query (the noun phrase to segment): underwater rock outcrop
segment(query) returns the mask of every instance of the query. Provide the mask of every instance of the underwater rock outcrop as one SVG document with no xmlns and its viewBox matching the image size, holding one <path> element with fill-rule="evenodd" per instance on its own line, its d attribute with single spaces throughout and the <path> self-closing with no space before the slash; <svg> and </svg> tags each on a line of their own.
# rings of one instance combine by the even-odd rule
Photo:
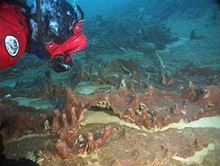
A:
<svg viewBox="0 0 220 166">
<path fill-rule="evenodd" d="M 126 53 L 128 49 L 134 50 L 140 52 L 147 54 L 153 52 L 157 49 L 161 50 L 166 48 L 166 44 L 178 40 L 178 37 L 173 34 L 169 28 L 167 28 L 165 24 L 157 23 L 153 22 L 149 23 L 142 20 L 142 18 L 138 18 L 133 16 L 124 16 L 119 19 L 111 20 L 105 20 L 105 24 L 103 26 L 97 25 L 91 26 L 87 27 L 88 33 L 89 38 L 92 40 L 86 49 L 87 55 L 88 57 L 88 52 L 91 54 L 118 54 L 122 54 Z M 88 22 L 89 24 L 93 24 L 93 22 Z M 105 39 L 108 38 L 108 40 Z M 149 44 L 154 44 L 152 45 Z"/>
<path fill-rule="evenodd" d="M 39 109 L 37 109 L 33 107 L 23 106 L 18 104 L 18 102 L 8 99 L 4 99 L 0 104 L 0 136 L 1 134 L 4 141 L 18 138 L 26 134 L 39 133 L 37 134 L 47 133 L 47 129 L 45 125 L 47 122 L 47 117 L 42 115 L 35 116 L 40 112 L 43 113 L 47 113 L 47 110 Z"/>
<path fill-rule="evenodd" d="M 187 75 L 192 76 L 206 76 L 204 77 L 210 76 L 219 75 L 219 71 L 218 71 L 211 67 L 197 67 L 193 62 L 189 62 L 186 66 L 181 69 L 180 72 L 181 72 Z"/>
<path fill-rule="evenodd" d="M 164 25 L 152 24 L 154 25 L 152 25 L 145 27 L 141 30 L 141 35 L 142 33 L 143 39 L 144 39 L 148 42 L 150 42 L 154 43 L 159 46 L 159 44 L 165 44 L 178 40 L 178 38 L 172 34 L 169 28 L 168 28 Z"/>
</svg>

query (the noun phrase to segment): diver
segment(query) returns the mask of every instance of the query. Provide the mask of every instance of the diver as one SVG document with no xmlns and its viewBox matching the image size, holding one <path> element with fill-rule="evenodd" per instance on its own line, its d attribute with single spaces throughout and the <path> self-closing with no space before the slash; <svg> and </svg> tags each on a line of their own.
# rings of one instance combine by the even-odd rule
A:
<svg viewBox="0 0 220 166">
<path fill-rule="evenodd" d="M 72 63 L 70 55 L 82 50 L 86 45 L 86 38 L 84 34 L 82 34 L 82 23 L 84 18 L 84 14 L 82 10 L 78 5 L 72 6 L 65 0 L 37 0 L 30 6 L 28 6 L 25 0 L 0 0 L 0 70 L 4 69 L 16 63 L 19 58 L 26 52 L 37 55 L 41 59 L 48 61 L 51 67 L 57 72 L 63 72 L 69 70 L 71 67 Z"/>
</svg>

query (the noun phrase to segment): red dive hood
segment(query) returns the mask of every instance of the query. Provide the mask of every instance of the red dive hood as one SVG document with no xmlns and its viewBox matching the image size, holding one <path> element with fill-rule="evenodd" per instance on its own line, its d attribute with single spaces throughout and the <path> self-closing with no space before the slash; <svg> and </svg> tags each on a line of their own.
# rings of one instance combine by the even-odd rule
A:
<svg viewBox="0 0 220 166">
<path fill-rule="evenodd" d="M 87 44 L 85 35 L 81 34 L 82 30 L 82 25 L 81 23 L 77 23 L 74 27 L 73 29 L 73 33 L 74 35 L 67 39 L 64 43 L 60 44 L 57 44 L 53 42 L 51 42 L 45 45 L 47 51 L 48 51 L 52 58 L 59 54 L 69 56 L 84 48 L 86 45 Z"/>
</svg>

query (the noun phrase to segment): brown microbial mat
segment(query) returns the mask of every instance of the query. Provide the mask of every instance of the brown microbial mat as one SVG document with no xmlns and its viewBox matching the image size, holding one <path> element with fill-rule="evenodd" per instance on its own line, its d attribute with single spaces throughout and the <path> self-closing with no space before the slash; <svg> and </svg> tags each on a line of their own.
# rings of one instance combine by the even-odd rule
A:
<svg viewBox="0 0 220 166">
<path fill-rule="evenodd" d="M 26 165 L 57 166 L 155 166 L 159 165 L 172 166 L 218 166 L 220 162 L 220 85 L 219 32 L 219 7 L 216 3 L 204 0 L 186 1 L 173 1 L 169 0 L 157 1 L 142 1 L 126 1 L 129 5 L 112 9 L 111 15 L 105 14 L 94 15 L 85 9 L 85 13 L 91 14 L 84 24 L 88 42 L 86 48 L 72 57 L 73 66 L 70 70 L 63 73 L 57 73 L 52 70 L 49 62 L 40 61 L 33 54 L 26 54 L 20 58 L 17 64 L 0 72 L 0 166 Z M 91 0 L 83 2 L 95 7 Z"/>
</svg>

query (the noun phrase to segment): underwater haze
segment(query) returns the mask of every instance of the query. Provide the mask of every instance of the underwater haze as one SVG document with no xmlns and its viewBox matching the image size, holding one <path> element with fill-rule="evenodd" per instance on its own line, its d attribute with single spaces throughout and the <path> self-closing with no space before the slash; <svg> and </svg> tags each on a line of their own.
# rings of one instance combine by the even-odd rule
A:
<svg viewBox="0 0 220 166">
<path fill-rule="evenodd" d="M 60 2 L 66 2 L 61 0 L 42 0 L 45 4 L 41 6 L 42 16 L 42 22 L 49 25 L 39 34 L 37 20 L 33 18 L 29 23 L 32 30 L 31 39 L 37 43 L 40 34 L 44 44 L 48 46 L 54 42 L 60 48 L 65 41 L 69 41 L 68 46 L 74 45 L 73 51 L 67 49 L 62 53 L 72 60 L 71 68 L 65 63 L 69 70 L 60 73 L 53 70 L 53 61 L 40 59 L 33 53 L 25 53 L 16 64 L 0 71 L 0 162 L 19 164 L 23 163 L 46 166 L 58 165 L 62 166 L 73 165 L 85 166 L 89 165 L 112 166 L 142 166 L 163 165 L 184 166 L 188 165 L 203 166 L 217 166 L 220 162 L 220 55 L 220 3 L 216 0 L 67 0 L 74 10 L 68 6 L 64 9 Z M 83 49 L 79 50 L 75 43 L 79 39 L 77 35 L 85 35 L 87 43 Z M 32 1 L 27 0 L 34 17 L 38 11 Z M 76 4 L 81 7 L 85 16 L 83 20 L 78 19 L 82 14 Z M 76 17 L 82 27 L 82 33 L 75 21 Z M 57 1 L 56 5 L 50 4 Z M 73 35 L 75 40 L 70 40 Z M 63 62 L 61 58 L 58 64 Z"/>
</svg>

